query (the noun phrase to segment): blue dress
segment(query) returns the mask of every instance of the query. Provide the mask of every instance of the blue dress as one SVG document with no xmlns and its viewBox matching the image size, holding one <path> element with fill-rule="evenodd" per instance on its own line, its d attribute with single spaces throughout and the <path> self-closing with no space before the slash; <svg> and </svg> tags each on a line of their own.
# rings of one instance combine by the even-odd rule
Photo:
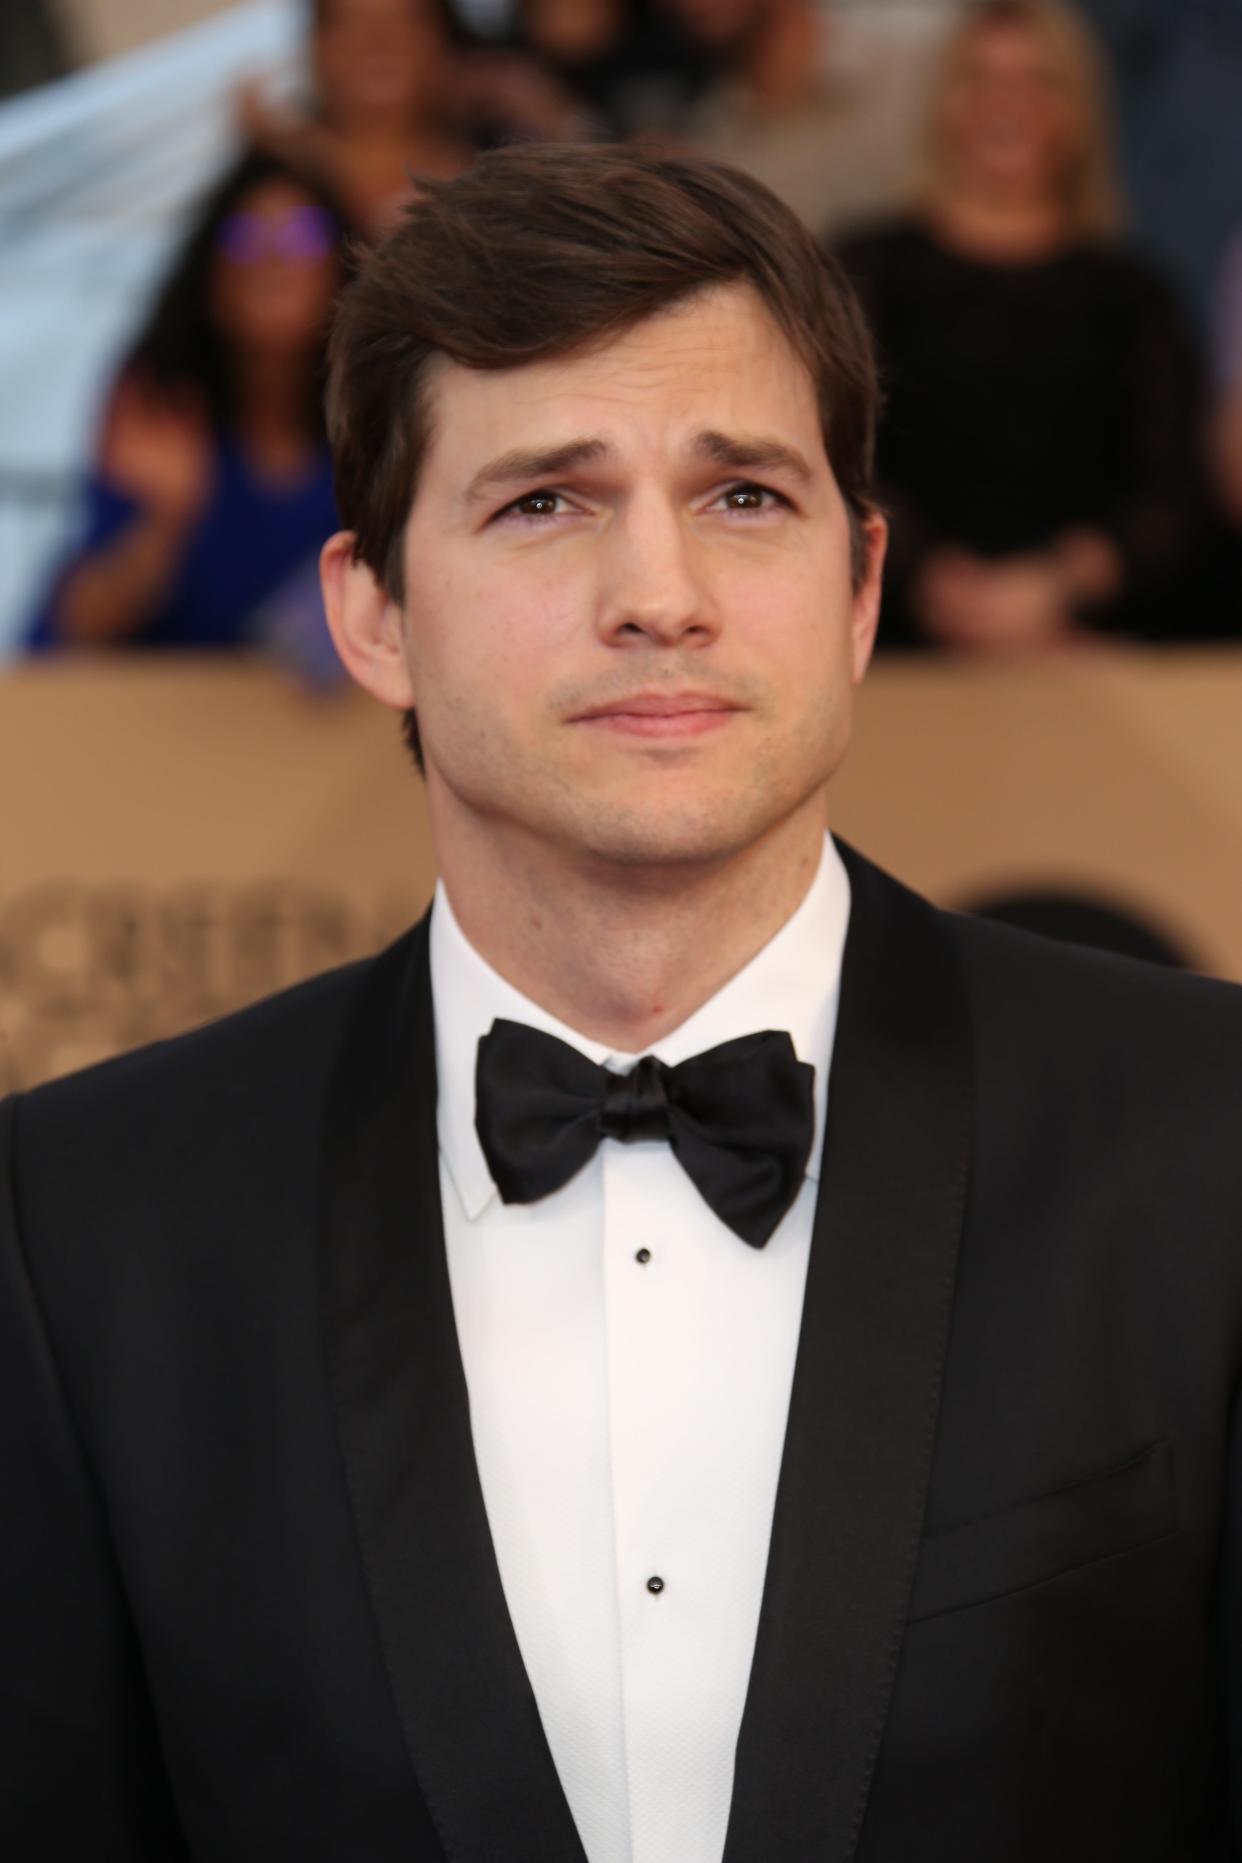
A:
<svg viewBox="0 0 1242 1863">
<path fill-rule="evenodd" d="M 283 584 L 303 585 L 320 547 L 339 525 L 333 497 L 331 466 L 326 450 L 296 482 L 278 486 L 256 476 L 235 444 L 225 438 L 219 443 L 213 489 L 195 529 L 190 533 L 167 594 L 140 633 L 118 641 L 116 645 L 224 648 L 249 644 L 255 637 L 255 615 L 278 598 Z M 121 535 L 140 513 L 137 502 L 96 474 L 87 481 L 84 532 L 70 559 L 60 565 L 29 629 L 26 643 L 35 652 L 63 645 L 53 630 L 53 617 L 61 586 L 75 567 Z"/>
</svg>

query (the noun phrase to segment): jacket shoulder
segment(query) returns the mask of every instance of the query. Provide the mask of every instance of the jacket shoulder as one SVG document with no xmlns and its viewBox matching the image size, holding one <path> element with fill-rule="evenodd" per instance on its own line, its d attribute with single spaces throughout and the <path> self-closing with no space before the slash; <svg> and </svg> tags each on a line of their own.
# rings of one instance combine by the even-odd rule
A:
<svg viewBox="0 0 1242 1863">
<path fill-rule="evenodd" d="M 1021 1047 L 1033 1067 L 1044 1054 L 1062 1056 L 1067 1065 L 1105 1064 L 1169 1076 L 1191 1067 L 1242 1092 L 1242 986 L 1049 938 L 965 914 L 938 911 L 936 915 L 957 950 L 979 1040 L 987 1048 L 990 1039 Z"/>
<path fill-rule="evenodd" d="M 20 1133 L 19 1177 L 28 1183 L 76 1180 L 84 1202 L 93 1187 L 209 1175 L 278 1153 L 282 1140 L 312 1126 L 322 1105 L 358 1001 L 382 958 L 367 958 L 322 974 L 190 1032 L 145 1046 L 16 1095 L 11 1109 L 15 1130 Z M 396 959 L 413 934 L 407 934 L 384 957 Z"/>
</svg>

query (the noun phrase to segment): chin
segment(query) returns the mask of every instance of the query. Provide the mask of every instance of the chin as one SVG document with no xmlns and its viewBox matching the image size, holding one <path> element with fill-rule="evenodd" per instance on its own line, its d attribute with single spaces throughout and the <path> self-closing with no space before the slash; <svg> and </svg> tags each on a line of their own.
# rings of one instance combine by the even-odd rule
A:
<svg viewBox="0 0 1242 1863">
<path fill-rule="evenodd" d="M 709 864 L 730 858 L 760 840 L 788 812 L 753 791 L 675 800 L 666 797 L 647 805 L 642 798 L 602 805 L 588 813 L 579 813 L 567 826 L 569 839 L 588 856 L 624 867 L 672 868 Z"/>
</svg>

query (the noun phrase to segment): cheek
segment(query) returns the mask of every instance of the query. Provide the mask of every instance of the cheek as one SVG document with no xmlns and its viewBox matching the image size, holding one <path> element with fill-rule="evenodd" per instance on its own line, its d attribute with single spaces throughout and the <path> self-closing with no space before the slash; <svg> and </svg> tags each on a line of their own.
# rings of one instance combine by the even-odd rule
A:
<svg viewBox="0 0 1242 1863">
<path fill-rule="evenodd" d="M 312 322 L 326 324 L 341 282 L 341 274 L 334 260 L 329 259 L 309 269 L 302 281 L 308 316 Z"/>
<path fill-rule="evenodd" d="M 856 677 L 853 631 L 848 609 L 823 607 L 806 615 L 782 669 L 786 715 L 792 728 L 816 758 L 839 741 L 842 729 L 847 729 Z"/>
<path fill-rule="evenodd" d="M 811 557 L 777 577 L 762 572 L 732 579 L 729 596 L 733 638 L 744 639 L 758 671 L 766 665 L 786 681 L 807 679 L 812 686 L 830 676 L 843 643 L 847 642 L 852 604 L 849 576 L 835 557 L 827 563 Z"/>
<path fill-rule="evenodd" d="M 978 101 L 972 94 L 960 92 L 946 100 L 939 124 L 939 138 L 950 151 L 957 151 L 968 144 L 977 133 L 983 114 Z"/>
<path fill-rule="evenodd" d="M 270 327 L 298 334 L 316 331 L 326 320 L 331 303 L 333 274 L 331 268 L 303 268 L 292 265 L 274 265 L 266 269 L 256 268 L 245 310 L 251 322 L 258 328 Z"/>
<path fill-rule="evenodd" d="M 435 581 L 424 576 L 409 607 L 409 658 L 422 704 L 435 704 L 439 687 L 457 710 L 503 718 L 523 714 L 581 657 L 584 629 L 581 608 L 564 576 L 521 574 L 522 566 L 509 563 L 481 576 L 476 563 L 459 569 L 449 562 Z M 417 543 L 409 554 L 417 562 Z"/>
<path fill-rule="evenodd" d="M 1082 153 L 1080 132 L 1076 114 L 1067 99 L 1058 99 L 1047 115 L 1045 127 L 1045 142 L 1052 156 L 1063 162 L 1068 163 L 1078 159 Z"/>
</svg>

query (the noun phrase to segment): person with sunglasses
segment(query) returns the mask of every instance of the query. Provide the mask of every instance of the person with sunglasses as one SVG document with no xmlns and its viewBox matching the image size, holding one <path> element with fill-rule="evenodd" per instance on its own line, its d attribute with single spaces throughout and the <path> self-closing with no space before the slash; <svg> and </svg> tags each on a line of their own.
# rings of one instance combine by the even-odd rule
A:
<svg viewBox="0 0 1242 1863">
<path fill-rule="evenodd" d="M 203 205 L 105 405 L 96 459 L 85 490 L 81 540 L 55 574 L 29 632 L 31 648 L 120 644 L 225 648 L 247 643 L 269 623 L 283 588 L 299 589 L 336 520 L 321 403 L 324 340 L 330 309 L 343 276 L 346 216 L 322 184 L 268 153 L 250 152 L 225 175 Z"/>
</svg>

